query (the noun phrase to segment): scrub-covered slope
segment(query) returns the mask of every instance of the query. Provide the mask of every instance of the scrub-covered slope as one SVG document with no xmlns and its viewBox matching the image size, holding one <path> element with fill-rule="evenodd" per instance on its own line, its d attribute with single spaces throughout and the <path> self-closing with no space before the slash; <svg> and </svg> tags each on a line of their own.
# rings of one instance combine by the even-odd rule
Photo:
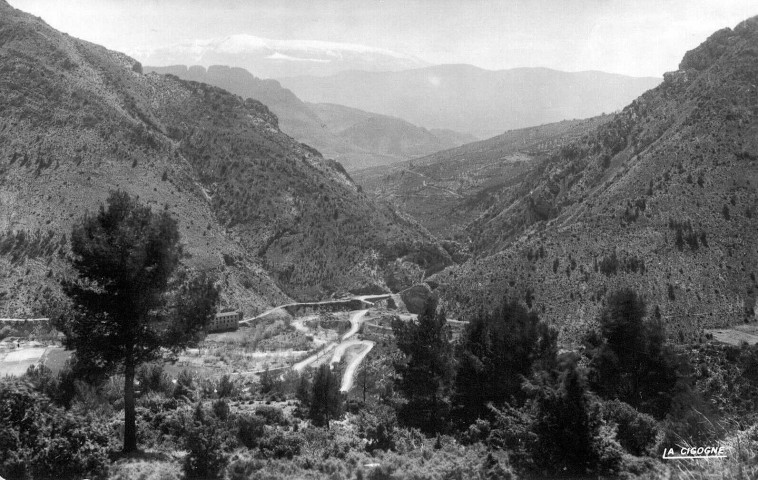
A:
<svg viewBox="0 0 758 480">
<path fill-rule="evenodd" d="M 758 18 L 752 18 L 733 29 L 719 30 L 700 46 L 686 54 L 677 71 L 666 74 L 663 84 L 639 97 L 615 117 L 537 164 L 523 180 L 520 195 L 504 196 L 468 227 L 477 259 L 460 268 L 454 268 L 435 278 L 450 310 L 462 312 L 493 301 L 507 290 L 564 327 L 568 340 L 594 318 L 606 292 L 621 285 L 632 286 L 645 295 L 651 311 L 664 318 L 669 334 L 678 339 L 695 338 L 707 327 L 755 320 L 758 266 L 758 89 Z"/>
<path fill-rule="evenodd" d="M 291 298 L 315 298 L 364 287 L 384 288 L 387 271 L 433 272 L 450 262 L 449 257 L 421 227 L 364 196 L 337 163 L 325 161 L 319 153 L 281 133 L 276 118 L 261 102 L 243 99 L 218 88 L 155 74 L 143 74 L 139 63 L 122 54 L 61 34 L 40 20 L 0 2 L 0 236 L 1 274 L 0 311 L 14 316 L 39 312 L 58 294 L 57 278 L 66 273 L 67 236 L 73 223 L 87 210 L 94 211 L 114 188 L 126 190 L 157 209 L 167 209 L 178 219 L 190 267 L 216 270 L 222 280 L 225 302 L 252 310 Z"/>
</svg>

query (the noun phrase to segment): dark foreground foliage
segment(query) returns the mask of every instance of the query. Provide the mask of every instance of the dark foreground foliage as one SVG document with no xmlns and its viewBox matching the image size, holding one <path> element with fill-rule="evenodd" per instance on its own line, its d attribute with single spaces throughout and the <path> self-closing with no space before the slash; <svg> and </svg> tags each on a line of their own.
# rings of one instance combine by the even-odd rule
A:
<svg viewBox="0 0 758 480">
<path fill-rule="evenodd" d="M 100 420 L 91 415 L 78 415 L 51 404 L 49 399 L 33 390 L 29 382 L 7 379 L 0 382 L 0 477 L 11 479 L 47 479 L 70 478 L 104 478 L 107 473 L 109 461 L 108 454 L 111 440 L 107 426 Z"/>
</svg>

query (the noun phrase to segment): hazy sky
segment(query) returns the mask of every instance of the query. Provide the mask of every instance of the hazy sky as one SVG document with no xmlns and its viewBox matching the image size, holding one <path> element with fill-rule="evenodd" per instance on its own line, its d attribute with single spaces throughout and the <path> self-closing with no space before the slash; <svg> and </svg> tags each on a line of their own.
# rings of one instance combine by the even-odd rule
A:
<svg viewBox="0 0 758 480">
<path fill-rule="evenodd" d="M 84 39 L 139 57 L 140 50 L 198 39 L 207 39 L 242 33 L 275 39 L 318 40 L 364 44 L 416 56 L 431 63 L 468 63 L 492 70 L 526 66 L 543 66 L 567 71 L 596 70 L 639 76 L 661 76 L 665 71 L 675 70 L 684 53 L 697 45 L 718 28 L 733 27 L 742 20 L 758 14 L 758 2 L 753 0 L 450 0 L 32 0 L 9 0 L 13 6 L 41 17 L 55 28 Z"/>
</svg>

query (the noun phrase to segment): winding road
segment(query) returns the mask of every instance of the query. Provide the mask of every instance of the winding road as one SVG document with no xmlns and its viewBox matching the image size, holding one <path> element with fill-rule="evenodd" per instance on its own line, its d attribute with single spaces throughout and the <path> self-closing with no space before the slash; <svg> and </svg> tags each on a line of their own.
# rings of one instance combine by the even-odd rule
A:
<svg viewBox="0 0 758 480">
<path fill-rule="evenodd" d="M 339 342 L 331 342 L 315 353 L 303 360 L 293 365 L 292 369 L 298 372 L 302 372 L 306 367 L 321 364 L 328 358 L 329 365 L 332 365 L 340 362 L 348 349 L 352 347 L 360 346 L 361 350 L 351 359 L 343 375 L 340 391 L 345 392 L 349 391 L 353 385 L 355 375 L 360 364 L 365 358 L 374 346 L 374 342 L 365 340 L 350 339 L 360 330 L 362 325 L 366 320 L 366 316 L 370 310 L 365 309 L 352 312 L 350 319 L 351 326 L 349 330 L 343 334 Z M 382 296 L 365 296 L 360 300 L 368 301 L 365 297 L 374 298 Z"/>
<path fill-rule="evenodd" d="M 376 344 L 372 341 L 364 340 L 355 341 L 355 345 L 363 345 L 362 351 L 354 357 L 347 367 L 343 375 L 340 391 L 343 392 L 347 392 L 352 388 L 357 370 L 360 364 L 365 358 L 374 346 Z"/>
<path fill-rule="evenodd" d="M 357 370 L 361 363 L 373 348 L 376 343 L 366 340 L 351 339 L 360 329 L 366 319 L 369 309 L 365 309 L 352 311 L 350 319 L 351 326 L 349 330 L 342 335 L 339 342 L 335 341 L 327 344 L 306 358 L 294 364 L 291 368 L 297 372 L 302 372 L 306 367 L 319 365 L 327 361 L 332 365 L 340 362 L 346 351 L 352 347 L 360 347 L 360 350 L 352 355 L 343 375 L 340 391 L 347 392 L 352 388 Z M 353 297 L 349 299 L 309 303 L 295 303 L 274 307 L 254 317 L 242 320 L 240 324 L 247 324 L 278 311 L 283 311 L 288 307 L 303 305 L 322 305 L 353 300 L 358 300 L 367 306 L 372 306 L 374 302 L 390 298 L 391 294 L 377 294 L 375 295 L 362 295 Z M 304 318 L 301 322 L 295 319 L 292 323 L 293 327 L 302 332 L 308 332 L 309 328 L 305 326 Z"/>
</svg>

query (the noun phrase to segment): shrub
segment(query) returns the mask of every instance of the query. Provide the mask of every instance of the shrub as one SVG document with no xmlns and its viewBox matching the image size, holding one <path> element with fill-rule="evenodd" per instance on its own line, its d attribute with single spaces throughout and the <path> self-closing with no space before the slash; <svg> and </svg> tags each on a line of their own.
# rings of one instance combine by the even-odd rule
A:
<svg viewBox="0 0 758 480">
<path fill-rule="evenodd" d="M 165 373 L 162 365 L 155 363 L 141 365 L 137 372 L 136 378 L 143 393 L 150 392 L 157 392 L 170 394 L 173 389 L 172 383 L 168 375 Z"/>
<path fill-rule="evenodd" d="M 235 384 L 229 375 L 225 373 L 221 378 L 218 383 L 216 390 L 219 398 L 224 398 L 233 397 L 236 390 Z"/>
<path fill-rule="evenodd" d="M 195 388 L 194 379 L 191 373 L 187 370 L 182 370 L 176 379 L 176 383 L 173 394 L 174 398 L 180 399 L 191 400 L 195 398 Z"/>
<path fill-rule="evenodd" d="M 99 423 L 87 418 L 77 417 L 70 413 L 54 412 L 49 419 L 49 430 L 45 436 L 40 439 L 39 451 L 30 465 L 35 477 L 72 478 L 79 478 L 90 475 L 97 477 L 102 477 L 106 475 L 108 468 L 108 453 L 109 439 L 106 431 Z"/>
<path fill-rule="evenodd" d="M 395 439 L 394 435 L 397 427 L 397 420 L 393 409 L 386 406 L 378 406 L 370 411 L 366 410 L 362 410 L 360 414 L 358 426 L 359 430 L 359 435 L 366 440 L 366 450 L 370 452 L 376 450 L 393 450 L 395 447 Z"/>
<path fill-rule="evenodd" d="M 660 432 L 657 421 L 649 415 L 639 412 L 629 405 L 619 400 L 610 400 L 603 403 L 603 418 L 607 421 L 617 424 L 616 438 L 624 449 L 636 456 L 651 454 Z"/>
<path fill-rule="evenodd" d="M 230 412 L 230 407 L 224 399 L 219 399 L 214 401 L 212 405 L 212 410 L 215 416 L 220 420 L 225 421 L 229 418 Z"/>
<path fill-rule="evenodd" d="M 240 443 L 246 447 L 251 449 L 257 447 L 259 440 L 263 437 L 265 430 L 265 424 L 263 418 L 256 415 L 242 415 L 237 418 L 237 438 Z"/>
<path fill-rule="evenodd" d="M 273 406 L 266 405 L 262 405 L 257 407 L 255 411 L 255 415 L 261 417 L 267 425 L 286 425 L 287 421 L 281 408 Z"/>
<path fill-rule="evenodd" d="M 287 434 L 277 429 L 272 433 L 264 436 L 259 442 L 259 447 L 261 455 L 265 458 L 284 458 L 291 459 L 300 454 L 302 446 L 304 442 L 302 435 L 298 433 Z"/>
<path fill-rule="evenodd" d="M 7 379 L 0 382 L 0 464 L 0 476 L 8 478 L 78 478 L 87 477 L 102 478 L 107 474 L 109 443 L 106 426 L 90 415 L 76 416 L 50 404 L 48 398 L 33 391 L 29 384 L 13 379 Z"/>
<path fill-rule="evenodd" d="M 184 471 L 187 478 L 197 478 L 208 479 L 219 478 L 227 461 L 222 449 L 222 442 L 217 422 L 212 418 L 206 415 L 201 404 L 198 403 L 187 429 L 185 440 L 185 449 L 189 452 L 185 458 Z"/>
</svg>

